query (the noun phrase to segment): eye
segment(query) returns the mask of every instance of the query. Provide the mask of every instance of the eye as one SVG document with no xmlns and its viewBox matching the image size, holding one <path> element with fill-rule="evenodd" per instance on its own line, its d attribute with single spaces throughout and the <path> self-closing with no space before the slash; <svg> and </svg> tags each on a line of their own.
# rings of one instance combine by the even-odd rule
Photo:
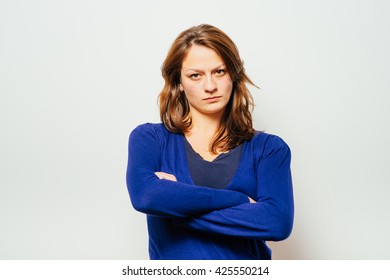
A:
<svg viewBox="0 0 390 280">
<path fill-rule="evenodd" d="M 196 80 L 200 78 L 200 74 L 196 73 L 192 74 L 189 76 L 192 80 Z"/>
<path fill-rule="evenodd" d="M 226 69 L 219 69 L 215 72 L 217 76 L 222 76 L 226 73 L 225 70 Z"/>
</svg>

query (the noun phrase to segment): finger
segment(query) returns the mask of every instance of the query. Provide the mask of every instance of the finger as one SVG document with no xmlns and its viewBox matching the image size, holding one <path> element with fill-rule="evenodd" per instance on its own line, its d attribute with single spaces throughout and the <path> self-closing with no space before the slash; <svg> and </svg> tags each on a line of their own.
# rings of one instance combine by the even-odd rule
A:
<svg viewBox="0 0 390 280">
<path fill-rule="evenodd" d="M 249 202 L 252 203 L 256 203 L 256 201 L 250 197 L 247 198 L 249 198 Z"/>
<path fill-rule="evenodd" d="M 155 175 L 160 179 L 170 180 L 173 181 L 177 181 L 176 177 L 173 175 L 168 173 L 162 172 L 155 172 Z"/>
</svg>

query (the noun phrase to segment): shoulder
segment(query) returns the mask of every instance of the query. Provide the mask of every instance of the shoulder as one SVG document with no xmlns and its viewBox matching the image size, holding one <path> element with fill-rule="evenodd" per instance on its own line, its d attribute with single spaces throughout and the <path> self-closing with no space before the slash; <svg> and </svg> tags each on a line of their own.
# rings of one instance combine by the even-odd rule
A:
<svg viewBox="0 0 390 280">
<path fill-rule="evenodd" d="M 166 137 L 172 133 L 168 131 L 162 123 L 145 123 L 139 125 L 132 130 L 130 134 L 130 140 L 146 141 L 150 141 L 154 140 L 156 141 L 160 141 L 167 138 Z"/>
<path fill-rule="evenodd" d="M 168 133 L 168 131 L 162 123 L 145 123 L 137 126 L 132 130 L 131 134 L 135 134 L 152 133 Z"/>
<path fill-rule="evenodd" d="M 267 133 L 266 132 L 256 131 L 256 133 L 248 143 L 251 147 L 253 151 L 258 157 L 263 158 L 275 153 L 290 154 L 290 149 L 287 143 L 280 137 L 276 135 Z"/>
</svg>

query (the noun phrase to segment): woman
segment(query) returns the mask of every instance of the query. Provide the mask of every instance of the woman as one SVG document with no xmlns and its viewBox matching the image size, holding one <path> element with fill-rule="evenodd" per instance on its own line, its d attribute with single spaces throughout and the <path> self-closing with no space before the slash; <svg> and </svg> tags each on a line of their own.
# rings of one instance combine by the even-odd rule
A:
<svg viewBox="0 0 390 280">
<path fill-rule="evenodd" d="M 176 38 L 162 66 L 162 74 L 166 83 L 159 97 L 162 124 L 142 124 L 131 133 L 129 141 L 129 156 L 127 174 L 127 184 L 133 207 L 147 215 L 149 238 L 149 254 L 151 259 L 271 259 L 271 252 L 264 241 L 268 240 L 283 240 L 291 234 L 293 220 L 293 197 L 290 170 L 290 149 L 279 137 L 254 130 L 252 126 L 251 108 L 253 102 L 246 83 L 253 84 L 246 74 L 236 46 L 224 32 L 210 25 L 199 25 L 184 31 Z"/>
</svg>

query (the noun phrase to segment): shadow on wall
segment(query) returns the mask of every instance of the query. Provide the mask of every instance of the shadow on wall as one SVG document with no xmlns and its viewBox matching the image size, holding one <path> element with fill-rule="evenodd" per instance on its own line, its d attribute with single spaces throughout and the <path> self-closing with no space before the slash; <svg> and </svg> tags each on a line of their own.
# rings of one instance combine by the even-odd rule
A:
<svg viewBox="0 0 390 280">
<path fill-rule="evenodd" d="M 305 253 L 302 249 L 305 248 L 297 241 L 299 240 L 291 238 L 283 241 L 275 242 L 270 242 L 272 241 L 267 242 L 268 246 L 272 249 L 272 259 L 275 260 L 300 260 L 304 259 Z"/>
</svg>

